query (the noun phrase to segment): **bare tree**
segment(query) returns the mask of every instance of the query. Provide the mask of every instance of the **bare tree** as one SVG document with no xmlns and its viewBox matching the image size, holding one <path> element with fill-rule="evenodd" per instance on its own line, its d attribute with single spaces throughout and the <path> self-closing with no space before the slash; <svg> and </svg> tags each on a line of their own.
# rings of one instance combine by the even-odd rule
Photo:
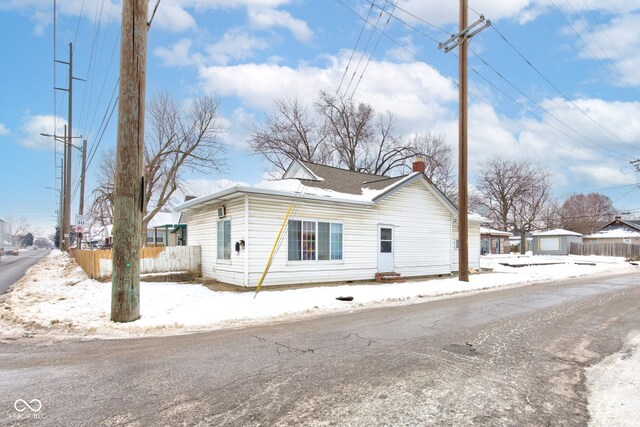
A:
<svg viewBox="0 0 640 427">
<path fill-rule="evenodd" d="M 6 233 L 6 237 L 10 239 L 12 244 L 16 244 L 20 241 L 21 237 L 27 234 L 32 231 L 32 227 L 24 216 L 15 217 L 13 216 L 9 216 L 4 219 L 10 225 Z"/>
<path fill-rule="evenodd" d="M 327 163 L 330 156 L 326 144 L 326 136 L 322 134 L 316 121 L 311 116 L 310 112 L 298 100 L 276 99 L 274 103 L 274 110 L 267 118 L 265 124 L 255 124 L 250 127 L 251 134 L 249 142 L 252 151 L 263 156 L 276 170 L 285 171 L 292 158 L 322 164 Z"/>
<path fill-rule="evenodd" d="M 93 201 L 90 208 L 90 215 L 93 221 L 92 226 L 96 223 L 104 227 L 113 223 L 114 209 L 115 173 L 115 151 L 113 147 L 102 153 L 100 161 L 97 180 L 100 184 L 92 191 Z"/>
<path fill-rule="evenodd" d="M 525 238 L 526 232 L 544 228 L 543 215 L 548 208 L 551 174 L 545 169 L 536 165 L 522 161 L 509 160 L 497 157 L 490 160 L 482 166 L 478 181 L 478 190 L 481 194 L 482 204 L 488 208 L 487 214 L 500 229 L 505 230 L 513 229 L 521 234 L 521 253 L 525 251 Z"/>
<path fill-rule="evenodd" d="M 218 118 L 218 100 L 207 95 L 193 101 L 188 109 L 182 108 L 168 94 L 164 93 L 153 98 L 148 108 L 148 132 L 145 139 L 144 210 L 142 229 L 146 231 L 149 221 L 168 203 L 175 191 L 183 186 L 181 177 L 184 171 L 211 172 L 221 172 L 226 162 L 225 156 L 226 148 L 219 138 L 224 129 Z M 104 154 L 101 162 L 99 184 L 94 191 L 94 201 L 91 212 L 95 219 L 104 225 L 110 224 L 113 217 L 113 201 L 115 166 L 115 155 L 112 149 Z"/>
<path fill-rule="evenodd" d="M 206 173 L 213 171 L 221 173 L 226 162 L 226 148 L 219 137 L 225 130 L 218 118 L 218 100 L 208 95 L 203 96 L 193 101 L 188 109 L 181 108 L 166 92 L 153 98 L 148 106 L 150 131 L 145 143 L 145 205 L 142 230 L 146 230 L 149 221 L 164 207 L 181 184 L 181 175 L 185 170 Z"/>
<path fill-rule="evenodd" d="M 421 157 L 425 162 L 425 174 L 434 184 L 441 191 L 454 203 L 457 201 L 457 186 L 452 171 L 452 160 L 453 156 L 451 146 L 446 143 L 442 135 L 434 135 L 430 133 L 424 133 L 413 136 L 407 143 L 413 153 L 412 157 Z"/>
<path fill-rule="evenodd" d="M 574 194 L 568 197 L 562 205 L 560 214 L 562 227 L 569 230 L 583 234 L 591 234 L 598 228 L 611 219 L 616 212 L 612 201 L 608 196 L 598 193 L 590 193 L 588 194 Z"/>
</svg>

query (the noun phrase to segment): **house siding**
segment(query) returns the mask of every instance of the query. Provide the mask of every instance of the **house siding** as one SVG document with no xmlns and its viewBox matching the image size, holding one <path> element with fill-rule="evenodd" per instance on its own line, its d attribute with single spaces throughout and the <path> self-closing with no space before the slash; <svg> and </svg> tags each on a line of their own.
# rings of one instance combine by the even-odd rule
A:
<svg viewBox="0 0 640 427">
<path fill-rule="evenodd" d="M 245 240 L 244 231 L 244 199 L 234 199 L 189 212 L 189 246 L 201 246 L 202 262 L 202 278 L 213 278 L 226 283 L 242 284 L 245 265 L 243 252 L 238 253 L 234 250 L 235 242 Z M 231 260 L 217 260 L 217 207 L 226 206 L 226 219 L 231 220 Z"/>
<path fill-rule="evenodd" d="M 470 268 L 479 269 L 480 267 L 480 254 L 481 250 L 480 231 L 480 224 L 475 222 L 468 222 L 468 263 Z M 451 267 L 452 271 L 457 272 L 459 271 L 459 267 L 458 250 L 455 249 L 455 240 L 458 239 L 458 233 L 457 222 L 452 222 L 452 235 L 451 244 L 452 250 Z"/>
<path fill-rule="evenodd" d="M 450 274 L 452 270 L 453 249 L 452 244 L 452 214 L 428 188 L 423 181 L 414 181 L 373 205 L 358 205 L 331 201 L 309 200 L 257 194 L 243 195 L 226 202 L 227 218 L 231 220 L 232 247 L 236 241 L 245 240 L 248 253 L 248 285 L 245 281 L 245 254 L 232 252 L 230 261 L 216 261 L 216 210 L 222 203 L 191 211 L 189 215 L 189 244 L 202 246 L 202 276 L 234 285 L 256 287 L 263 273 L 278 233 L 290 204 L 295 203 L 290 219 L 329 222 L 340 222 L 343 226 L 343 259 L 331 261 L 288 261 L 288 233 L 286 228 L 262 286 L 367 280 L 373 280 L 378 268 L 378 226 L 382 224 L 394 226 L 394 271 L 405 277 Z M 479 225 L 470 224 L 470 234 L 476 233 L 470 242 L 471 264 L 479 267 Z M 244 197 L 248 197 L 249 215 L 249 239 L 244 234 Z"/>
</svg>

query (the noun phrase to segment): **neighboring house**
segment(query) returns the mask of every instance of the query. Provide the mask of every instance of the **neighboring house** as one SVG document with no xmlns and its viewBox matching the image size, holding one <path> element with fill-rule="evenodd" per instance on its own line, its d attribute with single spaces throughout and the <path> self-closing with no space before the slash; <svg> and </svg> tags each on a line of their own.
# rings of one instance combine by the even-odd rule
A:
<svg viewBox="0 0 640 427">
<path fill-rule="evenodd" d="M 600 228 L 598 231 L 590 235 L 584 236 L 583 243 L 617 243 L 640 244 L 640 220 L 622 220 L 620 216 L 616 216 L 614 220 Z"/>
<path fill-rule="evenodd" d="M 295 284 L 361 280 L 372 280 L 376 274 L 394 272 L 406 277 L 416 276 L 447 275 L 458 270 L 457 210 L 424 174 L 424 162 L 416 162 L 410 175 L 392 178 L 355 172 L 301 161 L 293 161 L 281 180 L 266 182 L 254 187 L 237 186 L 183 203 L 175 210 L 188 213 L 189 245 L 201 246 L 203 277 L 239 286 L 255 287 L 261 278 L 280 230 L 283 230 L 263 285 Z M 476 215 L 469 215 L 469 266 L 479 268 L 480 246 L 479 224 L 486 219 Z"/>
<path fill-rule="evenodd" d="M 488 254 L 510 254 L 510 238 L 514 237 L 512 233 L 504 231 L 496 230 L 486 227 L 480 227 L 481 249 L 481 254 L 485 255 Z"/>
<path fill-rule="evenodd" d="M 146 246 L 181 246 L 186 245 L 187 233 L 186 228 L 186 224 L 179 221 L 173 221 L 181 216 L 171 212 L 158 212 L 151 220 L 148 225 L 146 231 Z M 113 225 L 96 227 L 90 231 L 91 237 L 89 242 L 90 246 L 97 247 L 112 247 L 113 243 Z"/>
<path fill-rule="evenodd" d="M 147 228 L 147 237 L 146 242 L 147 246 L 184 246 L 187 242 L 187 225 L 180 222 L 180 215 L 170 212 L 158 212 L 150 221 Z"/>
<path fill-rule="evenodd" d="M 570 250 L 570 243 L 582 243 L 582 235 L 578 233 L 561 229 L 552 230 L 541 232 L 536 232 L 532 234 L 532 251 L 534 255 L 568 255 Z"/>
</svg>

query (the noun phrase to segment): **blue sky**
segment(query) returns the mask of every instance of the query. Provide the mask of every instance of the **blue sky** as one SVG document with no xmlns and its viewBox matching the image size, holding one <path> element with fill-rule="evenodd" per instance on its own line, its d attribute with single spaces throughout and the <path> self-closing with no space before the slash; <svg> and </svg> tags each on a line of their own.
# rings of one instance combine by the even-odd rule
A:
<svg viewBox="0 0 640 427">
<path fill-rule="evenodd" d="M 229 148 L 229 161 L 224 175 L 188 176 L 195 192 L 215 189 L 222 179 L 254 184 L 263 178 L 268 166 L 245 150 L 249 125 L 263 120 L 275 97 L 295 97 L 310 104 L 320 90 L 335 92 L 351 56 L 351 71 L 361 62 L 352 85 L 344 84 L 357 100 L 372 104 L 377 111 L 396 114 L 398 131 L 406 136 L 425 131 L 443 135 L 453 148 L 457 148 L 457 59 L 455 51 L 447 54 L 436 47 L 457 29 L 458 1 L 400 0 L 395 8 L 391 2 L 358 0 L 161 0 L 149 34 L 147 73 L 147 98 L 165 90 L 185 104 L 204 92 L 219 96 L 222 117 L 229 130 L 223 137 Z M 640 1 L 607 0 L 470 0 L 470 23 L 482 13 L 495 24 L 472 39 L 470 56 L 469 165 L 472 183 L 479 164 L 496 154 L 538 163 L 553 171 L 553 195 L 561 200 L 574 192 L 598 191 L 608 195 L 619 209 L 640 212 L 639 174 L 628 162 L 640 157 Z M 38 133 L 61 132 L 67 116 L 66 93 L 58 91 L 54 98 L 53 86 L 67 87 L 67 66 L 54 64 L 53 0 L 0 0 L 0 28 L 4 61 L 0 71 L 3 84 L 0 108 L 0 145 L 2 149 L 0 217 L 23 216 L 46 235 L 53 231 L 57 198 L 56 181 L 54 142 Z M 116 0 L 57 0 L 55 52 L 57 60 L 68 60 L 68 43 L 74 42 L 74 76 L 87 80 L 74 82 L 74 134 L 86 136 L 92 159 L 88 171 L 86 205 L 90 203 L 101 152 L 115 145 L 116 111 L 108 122 L 118 71 L 120 2 Z M 79 154 L 74 152 L 74 185 L 79 175 Z M 79 195 L 76 191 L 71 211 L 77 212 Z"/>
</svg>

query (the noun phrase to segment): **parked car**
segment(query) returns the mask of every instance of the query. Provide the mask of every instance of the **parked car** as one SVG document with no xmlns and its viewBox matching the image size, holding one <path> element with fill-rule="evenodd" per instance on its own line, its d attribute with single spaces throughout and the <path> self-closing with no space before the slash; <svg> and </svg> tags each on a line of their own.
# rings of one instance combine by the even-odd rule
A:
<svg viewBox="0 0 640 427">
<path fill-rule="evenodd" d="M 19 255 L 19 251 L 17 246 L 9 245 L 7 246 L 5 246 L 3 253 L 5 255 L 12 255 L 16 256 Z"/>
</svg>

